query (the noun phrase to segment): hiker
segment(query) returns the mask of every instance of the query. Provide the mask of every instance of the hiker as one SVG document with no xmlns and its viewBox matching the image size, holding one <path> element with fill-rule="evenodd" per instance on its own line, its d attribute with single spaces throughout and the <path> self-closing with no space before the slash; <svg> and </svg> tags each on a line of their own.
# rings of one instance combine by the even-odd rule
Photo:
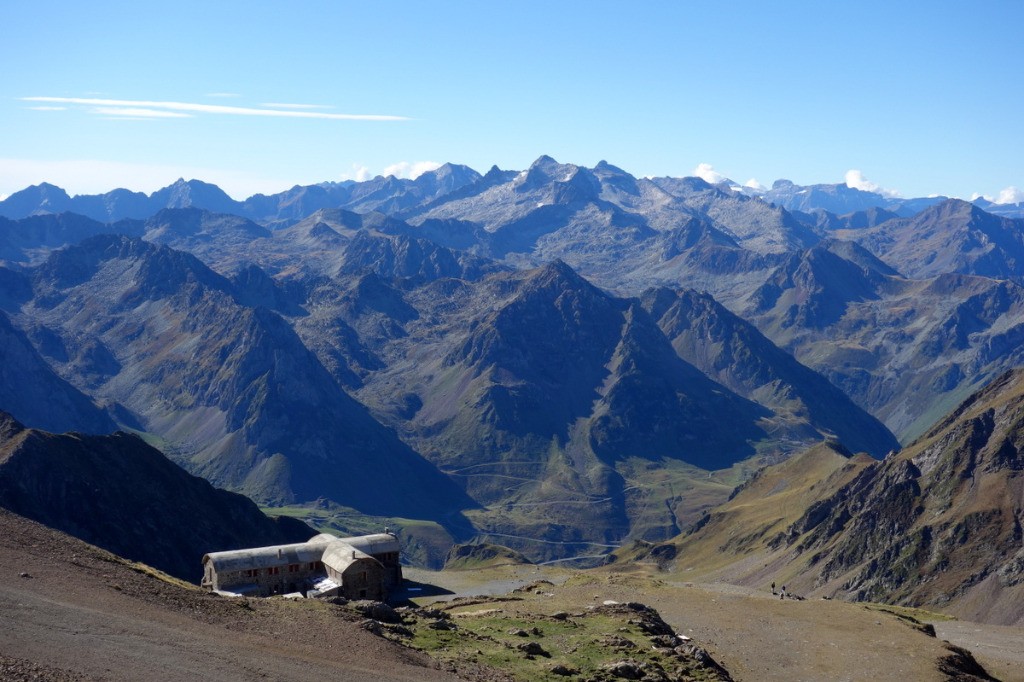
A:
<svg viewBox="0 0 1024 682">
<path fill-rule="evenodd" d="M 776 594 L 776 583 L 773 581 L 771 584 L 771 594 L 774 595 Z"/>
<path fill-rule="evenodd" d="M 784 600 L 786 596 L 786 586 L 782 584 L 780 595 L 780 599 Z"/>
</svg>

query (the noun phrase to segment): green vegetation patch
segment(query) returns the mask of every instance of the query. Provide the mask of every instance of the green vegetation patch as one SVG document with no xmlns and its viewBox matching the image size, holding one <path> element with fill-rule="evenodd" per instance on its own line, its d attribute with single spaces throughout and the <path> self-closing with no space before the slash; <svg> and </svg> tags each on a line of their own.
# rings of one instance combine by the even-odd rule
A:
<svg viewBox="0 0 1024 682">
<path fill-rule="evenodd" d="M 518 590 L 514 597 L 456 599 L 440 607 L 398 609 L 399 623 L 368 624 L 367 628 L 435 657 L 458 671 L 484 667 L 500 670 L 510 679 L 523 681 L 576 679 L 727 680 L 731 677 L 704 649 L 677 636 L 654 609 L 642 604 L 607 602 L 603 605 L 563 611 L 558 609 L 561 604 L 549 590 L 558 589 L 546 581 Z"/>
<path fill-rule="evenodd" d="M 449 553 L 444 566 L 445 570 L 462 570 L 477 569 L 497 566 L 527 564 L 531 563 L 522 554 L 504 546 L 485 543 L 455 545 Z"/>
</svg>

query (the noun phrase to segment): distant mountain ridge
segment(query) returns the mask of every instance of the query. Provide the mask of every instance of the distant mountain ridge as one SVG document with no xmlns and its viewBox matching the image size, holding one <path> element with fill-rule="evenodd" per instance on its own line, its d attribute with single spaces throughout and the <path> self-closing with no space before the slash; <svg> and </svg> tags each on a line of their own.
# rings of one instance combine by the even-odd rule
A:
<svg viewBox="0 0 1024 682">
<path fill-rule="evenodd" d="M 764 191 L 747 188 L 741 188 L 745 193 L 759 197 L 792 211 L 799 211 L 807 213 L 818 211 L 841 215 L 849 214 L 874 208 L 886 210 L 902 216 L 912 215 L 931 205 L 944 201 L 948 197 L 940 196 L 906 199 L 852 187 L 844 183 L 831 184 L 797 185 L 788 180 L 782 179 L 776 181 L 770 189 Z"/>
<path fill-rule="evenodd" d="M 261 222 L 273 223 L 279 221 L 292 222 L 304 218 L 319 209 L 344 207 L 353 210 L 382 210 L 394 212 L 454 191 L 479 179 L 480 175 L 466 166 L 447 164 L 422 174 L 413 180 L 379 176 L 364 182 L 323 183 L 318 185 L 300 186 L 272 195 L 256 194 L 243 201 L 234 200 L 216 185 L 196 180 L 181 179 L 149 195 L 118 188 L 102 195 L 78 195 L 71 197 L 62 189 L 48 183 L 32 186 L 14 193 L 0 203 L 0 216 L 17 219 L 39 214 L 72 212 L 103 222 L 146 219 L 166 208 L 199 208 L 213 212 L 233 214 Z"/>
<path fill-rule="evenodd" d="M 119 188 L 102 194 L 70 196 L 64 189 L 46 182 L 14 192 L 0 203 L 0 216 L 15 219 L 46 213 L 73 212 L 104 223 L 126 219 L 146 219 L 162 209 L 195 207 L 215 212 L 235 214 L 265 224 L 292 223 L 324 208 L 344 208 L 359 212 L 378 210 L 392 215 L 425 208 L 441 197 L 453 198 L 465 188 L 477 183 L 487 184 L 516 175 L 517 171 L 503 171 L 494 166 L 485 176 L 465 165 L 447 163 L 414 179 L 380 176 L 364 181 L 325 182 L 313 185 L 299 186 L 271 195 L 257 194 L 240 201 L 233 199 L 217 186 L 195 179 L 177 181 L 150 194 Z M 788 180 L 777 180 L 769 190 L 758 190 L 740 186 L 726 180 L 715 185 L 719 190 L 762 199 L 792 212 L 827 213 L 839 216 L 872 209 L 884 209 L 905 218 L 947 197 L 897 198 L 840 184 L 797 185 Z M 979 197 L 973 202 L 987 212 L 1006 217 L 1024 218 L 1024 204 L 998 204 Z M 606 177 L 610 172 L 621 177 L 620 188 L 635 192 L 637 179 L 603 160 L 591 171 Z M 696 181 L 712 187 L 698 178 L 662 178 L 661 182 Z"/>
</svg>

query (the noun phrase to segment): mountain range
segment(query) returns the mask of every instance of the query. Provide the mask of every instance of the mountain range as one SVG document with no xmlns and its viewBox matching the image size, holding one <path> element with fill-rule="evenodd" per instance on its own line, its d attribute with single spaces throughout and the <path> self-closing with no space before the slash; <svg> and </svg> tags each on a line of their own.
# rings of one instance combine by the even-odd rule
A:
<svg viewBox="0 0 1024 682">
<path fill-rule="evenodd" d="M 842 186 L 777 186 L 763 195 L 695 178 L 637 178 L 605 161 L 588 169 L 544 156 L 522 171 L 476 171 L 450 164 L 411 180 L 388 178 L 310 186 L 236 202 L 213 185 L 184 180 L 148 196 L 120 189 L 99 197 L 72 197 L 48 184 L 27 189 L 0 204 L 0 341 L 5 354 L 0 406 L 32 428 L 102 434 L 118 428 L 138 432 L 188 471 L 270 506 L 334 503 L 360 514 L 440 525 L 453 541 L 473 538 L 504 544 L 536 560 L 598 555 L 631 538 L 666 541 L 720 502 L 753 471 L 828 441 L 879 459 L 914 439 L 980 387 L 1021 362 L 1023 219 L 954 199 L 894 200 Z"/>
</svg>

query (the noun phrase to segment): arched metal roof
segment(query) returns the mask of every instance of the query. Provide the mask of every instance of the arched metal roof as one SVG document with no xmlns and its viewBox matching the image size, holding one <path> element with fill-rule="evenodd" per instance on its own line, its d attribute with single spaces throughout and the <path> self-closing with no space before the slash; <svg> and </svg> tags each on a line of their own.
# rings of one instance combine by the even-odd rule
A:
<svg viewBox="0 0 1024 682">
<path fill-rule="evenodd" d="M 378 555 L 384 553 L 400 551 L 400 543 L 395 535 L 388 533 L 374 534 L 354 537 L 340 538 L 341 541 L 346 543 L 359 550 L 371 555 Z"/>
<path fill-rule="evenodd" d="M 348 564 L 352 563 L 352 552 L 356 551 L 356 559 L 363 558 L 372 560 L 372 555 L 400 551 L 400 545 L 397 538 L 392 534 L 384 533 L 345 538 L 339 538 L 333 535 L 322 533 L 303 543 L 207 553 L 203 558 L 203 565 L 210 561 L 217 572 L 234 571 L 265 568 L 287 564 L 323 561 L 326 565 L 328 553 L 337 564 L 331 566 L 341 572 L 344 555 L 348 555 Z"/>
<path fill-rule="evenodd" d="M 203 565 L 210 561 L 218 572 L 263 568 L 285 564 L 302 563 L 320 561 L 325 548 L 330 542 L 338 540 L 333 536 L 325 536 L 329 539 L 321 539 L 325 535 L 319 535 L 304 543 L 207 553 L 203 558 Z"/>
<path fill-rule="evenodd" d="M 368 554 L 356 548 L 342 540 L 328 544 L 323 552 L 322 561 L 324 565 L 340 573 L 342 573 L 353 564 L 359 562 L 368 561 L 379 565 L 379 562 Z"/>
</svg>

